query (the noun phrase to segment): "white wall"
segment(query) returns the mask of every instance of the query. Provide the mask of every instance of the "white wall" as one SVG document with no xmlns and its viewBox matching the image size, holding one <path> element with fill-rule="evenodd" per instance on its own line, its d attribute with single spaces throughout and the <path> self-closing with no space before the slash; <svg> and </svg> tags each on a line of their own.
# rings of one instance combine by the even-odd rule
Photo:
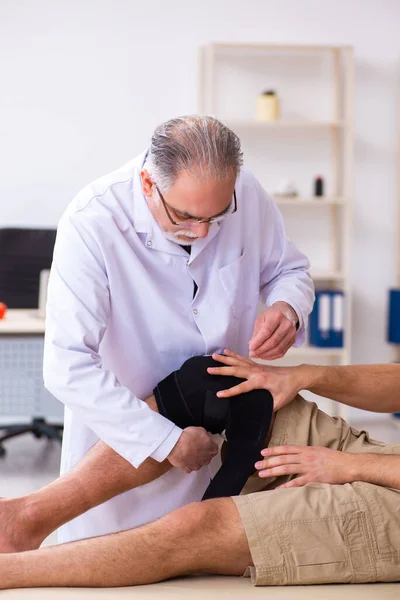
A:
<svg viewBox="0 0 400 600">
<path fill-rule="evenodd" d="M 231 41 L 353 45 L 356 53 L 356 90 L 355 109 L 356 157 L 355 182 L 356 203 L 353 235 L 354 315 L 354 362 L 390 361 L 390 350 L 385 341 L 386 289 L 395 282 L 395 249 L 397 94 L 400 69 L 400 2 L 393 0 L 205 0 L 193 2 L 178 0 L 1 0 L 0 8 L 0 225 L 55 225 L 64 208 L 81 186 L 118 166 L 144 148 L 155 125 L 169 117 L 197 111 L 197 50 L 199 45 L 212 41 Z"/>
</svg>

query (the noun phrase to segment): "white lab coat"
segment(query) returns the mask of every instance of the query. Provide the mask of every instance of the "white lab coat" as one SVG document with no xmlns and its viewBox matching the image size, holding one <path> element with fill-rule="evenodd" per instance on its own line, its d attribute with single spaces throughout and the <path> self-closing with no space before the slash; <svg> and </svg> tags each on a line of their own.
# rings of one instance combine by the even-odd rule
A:
<svg viewBox="0 0 400 600">
<path fill-rule="evenodd" d="M 167 240 L 149 212 L 139 175 L 144 159 L 143 154 L 120 169 L 84 188 L 71 203 L 59 224 L 48 293 L 44 361 L 44 379 L 47 389 L 66 406 L 61 472 L 69 471 L 100 438 L 136 467 L 150 456 L 162 462 L 180 437 L 181 430 L 171 422 L 150 410 L 142 400 L 151 394 L 156 384 L 191 356 L 209 354 L 226 348 L 247 355 L 259 299 L 268 306 L 279 300 L 288 302 L 299 314 L 300 324 L 296 344 L 303 343 L 305 325 L 314 300 L 313 284 L 308 273 L 309 262 L 285 236 L 281 215 L 252 174 L 243 169 L 236 183 L 238 210 L 219 225 L 213 224 L 206 239 L 199 240 L 193 245 L 190 257 L 179 245 Z M 59 540 L 63 542 L 132 528 L 153 520 L 182 505 L 200 499 L 210 480 L 210 468 L 186 475 L 174 468 L 155 481 L 121 495 L 90 511 L 60 529 Z M 198 292 L 193 300 L 193 280 L 198 284 Z"/>
</svg>

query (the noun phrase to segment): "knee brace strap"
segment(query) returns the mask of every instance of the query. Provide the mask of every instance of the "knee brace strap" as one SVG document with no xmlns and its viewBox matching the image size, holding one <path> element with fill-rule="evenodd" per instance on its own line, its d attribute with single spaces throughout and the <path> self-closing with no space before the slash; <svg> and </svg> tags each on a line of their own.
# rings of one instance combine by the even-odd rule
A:
<svg viewBox="0 0 400 600">
<path fill-rule="evenodd" d="M 221 365 L 208 356 L 199 356 L 187 360 L 179 370 L 172 373 L 157 385 L 154 391 L 159 413 L 183 428 L 190 426 L 201 426 L 211 433 L 220 433 L 225 430 L 228 443 L 228 451 L 223 464 L 204 494 L 203 499 L 239 494 L 247 479 L 254 470 L 254 463 L 259 457 L 271 421 L 273 406 L 272 394 L 264 390 L 256 390 L 227 399 L 219 398 L 215 392 L 235 386 L 243 380 L 233 377 L 217 376 L 208 374 L 207 367 Z"/>
<path fill-rule="evenodd" d="M 209 375 L 206 368 L 219 365 L 209 356 L 199 356 L 188 359 L 179 370 L 172 373 L 159 383 L 154 391 L 159 413 L 183 428 L 194 425 L 203 427 L 211 433 L 221 433 L 226 426 L 230 400 L 216 397 L 217 391 L 231 387 L 240 381 L 236 378 Z"/>
<path fill-rule="evenodd" d="M 265 444 L 265 440 L 271 420 L 273 408 L 273 402 L 272 395 L 266 390 L 254 390 L 250 392 L 230 399 L 230 404 L 226 430 L 227 452 L 222 465 L 204 494 L 203 499 L 228 496 L 238 495 L 244 486 L 248 478 L 255 470 L 254 463 L 260 459 L 260 454 Z"/>
</svg>

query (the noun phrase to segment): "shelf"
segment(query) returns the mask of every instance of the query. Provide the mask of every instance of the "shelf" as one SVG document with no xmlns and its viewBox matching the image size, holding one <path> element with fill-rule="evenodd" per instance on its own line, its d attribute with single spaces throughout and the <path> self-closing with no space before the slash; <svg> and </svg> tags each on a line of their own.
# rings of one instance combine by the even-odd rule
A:
<svg viewBox="0 0 400 600">
<path fill-rule="evenodd" d="M 346 277 L 345 273 L 338 271 L 329 271 L 311 270 L 310 274 L 314 281 L 343 281 Z"/>
<path fill-rule="evenodd" d="M 217 42 L 209 44 L 213 50 L 224 50 L 222 51 L 230 50 L 234 51 L 238 50 L 261 51 L 259 50 L 268 51 L 281 51 L 288 52 L 286 51 L 297 52 L 324 52 L 329 51 L 334 52 L 336 51 L 350 49 L 350 46 L 340 46 L 318 45 L 298 45 L 276 44 L 252 43 L 223 43 Z"/>
<path fill-rule="evenodd" d="M 309 357 L 314 356 L 332 358 L 342 358 L 346 351 L 346 349 L 342 347 L 342 348 L 312 347 L 314 346 L 301 346 L 303 347 L 290 348 L 285 356 L 290 357 Z M 274 361 L 267 361 L 260 359 L 251 359 L 260 364 L 270 364 Z"/>
<path fill-rule="evenodd" d="M 330 357 L 342 357 L 345 352 L 345 348 L 328 348 L 324 347 L 302 346 L 304 347 L 292 348 L 287 353 L 288 356 L 298 355 L 303 356 L 314 355 Z"/>
<path fill-rule="evenodd" d="M 348 204 L 348 200 L 344 198 L 340 197 L 312 197 L 308 198 L 302 197 L 290 197 L 271 195 L 270 197 L 274 200 L 276 204 L 280 205 L 297 206 L 318 206 L 318 207 L 330 205 L 343 205 Z"/>
<path fill-rule="evenodd" d="M 299 120 L 288 120 L 266 121 L 266 122 L 254 120 L 245 120 L 225 119 L 220 116 L 220 120 L 231 129 L 249 129 L 253 130 L 276 129 L 291 129 L 289 128 L 299 129 L 303 128 L 310 129 L 320 129 L 339 128 L 344 126 L 344 122 L 338 121 L 314 121 L 297 119 Z"/>
<path fill-rule="evenodd" d="M 309 257 L 311 264 L 310 273 L 317 290 L 342 290 L 346 295 L 345 348 L 321 348 L 308 346 L 289 350 L 288 363 L 298 364 L 304 362 L 343 364 L 351 360 L 352 317 L 352 281 L 349 270 L 350 261 L 353 182 L 353 128 L 354 68 L 353 51 L 350 46 L 322 46 L 251 43 L 217 42 L 203 46 L 200 54 L 199 87 L 199 113 L 213 115 L 234 131 L 241 138 L 246 149 L 246 167 L 254 171 L 269 196 L 278 206 L 290 232 L 287 236 Z M 255 105 L 257 94 L 271 87 L 277 89 L 284 105 L 280 120 L 262 121 L 256 118 Z M 271 185 L 271 178 L 279 180 L 287 177 L 299 182 L 302 192 L 301 196 L 280 196 L 274 192 L 280 189 Z M 310 185 L 317 172 L 322 173 L 328 185 L 328 194 L 323 197 L 311 197 L 315 190 Z M 281 156 L 286 145 L 290 148 L 286 156 Z M 244 87 L 243 97 L 236 92 Z M 276 158 L 273 151 L 277 145 Z M 251 158 L 255 166 L 251 169 Z"/>
</svg>

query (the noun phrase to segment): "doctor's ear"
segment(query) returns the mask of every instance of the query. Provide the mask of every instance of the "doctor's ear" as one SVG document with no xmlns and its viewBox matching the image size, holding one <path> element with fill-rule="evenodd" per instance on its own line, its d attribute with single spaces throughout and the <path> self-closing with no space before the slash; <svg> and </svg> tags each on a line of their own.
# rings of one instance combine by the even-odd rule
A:
<svg viewBox="0 0 400 600">
<path fill-rule="evenodd" d="M 140 173 L 142 184 L 143 193 L 147 196 L 151 196 L 153 192 L 153 182 L 147 170 L 143 169 Z"/>
</svg>

